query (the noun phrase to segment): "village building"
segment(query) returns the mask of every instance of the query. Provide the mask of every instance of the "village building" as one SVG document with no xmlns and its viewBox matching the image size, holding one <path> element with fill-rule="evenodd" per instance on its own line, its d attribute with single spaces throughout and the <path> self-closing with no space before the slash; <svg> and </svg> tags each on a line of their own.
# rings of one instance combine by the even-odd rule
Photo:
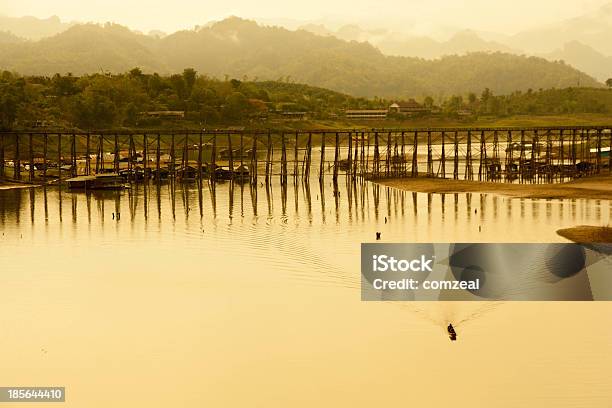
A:
<svg viewBox="0 0 612 408">
<path fill-rule="evenodd" d="M 425 106 L 420 104 L 413 99 L 410 99 L 406 102 L 397 102 L 390 105 L 389 110 L 390 113 L 402 114 L 407 116 L 411 116 L 421 114 L 427 114 L 431 112 L 431 109 Z"/>
</svg>

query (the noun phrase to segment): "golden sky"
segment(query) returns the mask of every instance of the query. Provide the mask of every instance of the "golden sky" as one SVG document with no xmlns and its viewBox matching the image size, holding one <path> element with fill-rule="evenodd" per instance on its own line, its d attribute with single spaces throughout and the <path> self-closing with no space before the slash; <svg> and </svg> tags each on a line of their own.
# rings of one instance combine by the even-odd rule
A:
<svg viewBox="0 0 612 408">
<path fill-rule="evenodd" d="M 112 21 L 145 31 L 159 29 L 171 32 L 183 28 L 188 28 L 233 15 L 289 25 L 305 21 L 315 21 L 341 24 L 350 22 L 373 27 L 404 28 L 410 31 L 426 34 L 444 29 L 467 28 L 511 34 L 521 30 L 571 17 L 596 10 L 611 0 L 388 0 L 379 2 L 368 0 L 313 0 L 307 1 L 285 0 L 235 0 L 229 1 L 203 0 L 53 0 L 0 0 L 0 14 L 12 16 L 32 15 L 38 17 L 59 16 L 64 20 L 91 21 L 101 22 Z"/>
</svg>

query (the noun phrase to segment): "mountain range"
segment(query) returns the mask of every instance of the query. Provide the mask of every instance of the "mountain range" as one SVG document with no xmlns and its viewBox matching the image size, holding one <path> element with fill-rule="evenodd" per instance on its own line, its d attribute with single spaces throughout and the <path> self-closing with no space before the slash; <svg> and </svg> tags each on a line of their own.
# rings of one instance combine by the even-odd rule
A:
<svg viewBox="0 0 612 408">
<path fill-rule="evenodd" d="M 262 26 L 253 21 L 232 17 L 222 21 L 167 35 L 146 35 L 116 24 L 76 24 L 52 36 L 36 40 L 19 40 L 7 33 L 5 42 L 0 34 L 0 68 L 31 75 L 50 75 L 57 73 L 125 72 L 135 66 L 149 72 L 176 73 L 189 66 L 204 74 L 219 77 L 271 79 L 300 82 L 358 96 L 373 97 L 406 97 L 430 95 L 435 97 L 481 91 L 487 87 L 499 95 L 519 90 L 581 86 L 603 86 L 592 77 L 562 62 L 552 62 L 542 58 L 513 54 L 511 49 L 491 41 L 481 40 L 481 47 L 465 55 L 450 55 L 432 59 L 402 56 L 389 56 L 369 42 L 352 41 L 349 37 L 360 31 L 358 27 L 343 29 L 339 35 L 318 35 L 303 29 L 293 31 L 278 27 Z M 457 35 L 447 43 L 439 43 L 439 48 L 448 50 L 479 41 L 478 35 L 469 32 Z M 486 52 L 490 46 L 495 52 Z"/>
</svg>

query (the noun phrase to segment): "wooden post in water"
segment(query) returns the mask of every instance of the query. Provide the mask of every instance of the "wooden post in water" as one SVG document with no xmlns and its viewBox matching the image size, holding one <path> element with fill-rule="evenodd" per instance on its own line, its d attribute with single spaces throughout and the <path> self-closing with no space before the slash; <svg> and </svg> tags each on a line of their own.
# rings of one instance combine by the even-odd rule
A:
<svg viewBox="0 0 612 408">
<path fill-rule="evenodd" d="M 468 130 L 467 134 L 466 155 L 466 161 L 465 178 L 468 180 L 473 180 L 472 154 L 471 150 L 472 150 L 471 146 L 472 138 L 471 130 Z"/>
<path fill-rule="evenodd" d="M 337 182 L 338 175 L 339 155 L 339 135 L 337 131 L 335 134 L 335 146 L 334 159 L 333 178 L 333 182 Z M 348 159 L 349 161 L 349 170 L 350 168 L 350 159 Z"/>
<path fill-rule="evenodd" d="M 525 130 L 521 130 L 520 149 L 519 165 L 518 169 L 520 176 L 520 181 L 521 183 L 524 181 L 525 167 L 524 169 L 525 155 Z"/>
<path fill-rule="evenodd" d="M 120 164 L 119 157 L 119 147 L 118 136 L 115 132 L 114 136 L 113 161 L 113 171 L 116 173 L 120 172 L 119 171 L 119 162 Z"/>
<path fill-rule="evenodd" d="M 507 136 L 506 146 L 505 161 L 505 169 L 506 181 L 510 181 L 514 178 L 513 171 L 513 145 L 512 132 L 513 131 L 509 130 Z"/>
<path fill-rule="evenodd" d="M 307 143 L 306 157 L 305 164 L 305 168 L 303 171 L 303 175 L 304 179 L 308 181 L 310 176 L 311 159 L 312 153 L 312 133 L 310 132 L 309 131 Z"/>
<path fill-rule="evenodd" d="M 536 176 L 536 169 L 537 171 L 536 164 L 540 161 L 536 162 L 536 156 L 540 156 L 537 153 L 538 145 L 539 143 L 538 130 L 535 130 L 532 136 L 532 144 L 530 172 L 530 179 L 532 183 L 534 180 L 534 176 Z"/>
<path fill-rule="evenodd" d="M 576 145 L 577 133 L 577 129 L 573 129 L 572 134 L 571 149 L 571 158 L 573 169 L 573 173 L 575 176 L 576 170 Z"/>
<path fill-rule="evenodd" d="M 287 183 L 286 182 L 288 169 L 287 168 L 287 159 L 286 142 L 285 133 L 281 131 L 281 184 Z"/>
<path fill-rule="evenodd" d="M 454 180 L 458 180 L 459 170 L 459 146 L 458 135 L 458 131 L 454 131 L 454 151 L 453 172 L 453 178 Z"/>
<path fill-rule="evenodd" d="M 33 183 L 35 175 L 34 166 L 34 162 L 33 141 L 33 134 L 29 132 L 29 181 Z"/>
<path fill-rule="evenodd" d="M 347 169 L 348 173 L 350 173 L 354 178 L 353 165 L 353 155 L 352 144 L 353 134 L 354 133 L 350 132 L 347 135 L 348 139 L 347 144 L 348 142 Z"/>
<path fill-rule="evenodd" d="M 272 144 L 271 135 L 270 131 L 268 131 L 267 136 L 267 145 L 266 160 L 265 175 L 266 183 L 268 183 L 270 178 L 271 166 L 271 154 Z"/>
<path fill-rule="evenodd" d="M 373 169 L 373 174 L 376 179 L 380 176 L 379 171 L 380 173 L 380 168 L 379 140 L 379 136 L 378 132 L 375 132 L 374 138 L 374 148 Z"/>
<path fill-rule="evenodd" d="M 565 130 L 561 129 L 559 135 L 559 156 L 558 154 L 559 160 L 558 159 L 559 167 L 559 179 L 562 180 L 565 172 L 565 163 L 564 142 L 564 131 Z"/>
<path fill-rule="evenodd" d="M 148 137 L 146 133 L 144 133 L 143 136 L 143 155 L 142 153 L 143 159 L 143 174 L 144 180 L 147 180 L 148 176 Z"/>
<path fill-rule="evenodd" d="M 252 144 L 251 155 L 251 168 L 250 172 L 251 176 L 251 181 L 254 185 L 257 181 L 257 133 L 253 134 Z"/>
<path fill-rule="evenodd" d="M 392 139 L 392 133 L 388 131 L 387 138 L 387 151 L 385 163 L 385 175 L 388 179 L 391 175 L 391 171 L 392 149 L 392 142 L 391 137 Z"/>
<path fill-rule="evenodd" d="M 48 142 L 48 134 L 45 132 L 43 136 L 43 177 L 45 184 L 47 180 L 46 178 L 47 174 L 47 170 Z"/>
<path fill-rule="evenodd" d="M 546 157 L 545 161 L 546 169 L 546 174 L 547 182 L 550 183 L 553 178 L 553 164 L 552 160 L 553 148 L 553 144 L 551 131 L 549 128 L 546 135 Z"/>
<path fill-rule="evenodd" d="M 157 132 L 156 139 L 156 181 L 159 183 L 161 180 L 160 167 L 161 169 L 161 134 Z"/>
<path fill-rule="evenodd" d="M 403 130 L 401 133 L 401 154 L 400 152 L 401 158 L 401 176 L 404 177 L 406 176 L 406 172 L 407 168 L 406 166 L 405 145 L 405 133 Z"/>
<path fill-rule="evenodd" d="M 298 146 L 299 138 L 298 140 L 299 133 L 297 130 L 295 133 L 295 137 L 294 156 L 294 178 L 297 178 L 298 172 Z"/>
<path fill-rule="evenodd" d="M 77 160 L 76 155 L 77 157 L 76 148 L 76 136 L 74 132 L 73 132 L 71 136 L 71 176 L 74 177 L 77 175 Z"/>
<path fill-rule="evenodd" d="M 131 182 L 133 178 L 134 168 L 134 163 L 136 155 L 135 152 L 135 148 L 134 143 L 133 134 L 130 133 L 128 140 L 128 182 Z"/>
<path fill-rule="evenodd" d="M 233 179 L 234 177 L 234 172 L 233 155 L 233 151 L 231 133 L 228 133 L 227 136 L 228 143 L 229 159 L 229 164 L 230 178 Z"/>
<path fill-rule="evenodd" d="M 169 171 L 171 176 L 174 177 L 176 176 L 176 171 L 175 169 L 176 165 L 176 161 L 175 140 L 175 134 L 176 133 L 172 132 L 171 137 L 170 158 Z"/>
<path fill-rule="evenodd" d="M 366 145 L 365 132 L 362 132 L 361 137 L 361 148 L 360 167 L 360 173 L 362 177 L 364 176 L 365 172 L 364 164 L 365 158 L 365 147 Z"/>
<path fill-rule="evenodd" d="M 20 146 L 20 137 L 19 133 L 15 133 L 15 139 L 14 158 L 13 163 L 14 161 L 14 167 L 13 171 L 15 180 L 20 180 L 21 178 L 21 169 Z"/>
<path fill-rule="evenodd" d="M 203 145 L 202 147 L 203 141 L 203 135 L 201 131 L 199 135 L 198 148 L 198 157 L 197 164 L 198 168 L 197 173 L 198 180 L 202 181 L 202 164 L 203 166 L 202 157 L 202 151 Z"/>
<path fill-rule="evenodd" d="M 216 152 L 217 138 L 217 134 L 215 133 L 214 132 L 213 137 L 211 156 L 211 165 L 209 173 L 210 181 L 214 182 L 216 178 Z"/>
<path fill-rule="evenodd" d="M 413 145 L 413 149 L 412 164 L 411 173 L 412 177 L 418 177 L 418 133 L 416 130 L 414 133 Z"/>
<path fill-rule="evenodd" d="M 321 182 L 324 178 L 325 168 L 324 169 L 325 159 L 325 133 L 324 131 L 321 135 L 321 153 L 320 164 L 319 179 Z"/>
<path fill-rule="evenodd" d="M 91 156 L 90 158 L 91 152 L 91 137 L 89 131 L 86 135 L 86 147 L 85 168 L 85 174 L 90 176 L 91 172 Z"/>
<path fill-rule="evenodd" d="M 433 163 L 432 140 L 432 136 L 431 131 L 428 131 L 427 134 L 427 177 L 434 177 Z"/>
<path fill-rule="evenodd" d="M 445 140 L 445 131 L 442 131 L 441 136 L 441 170 L 442 178 L 445 179 L 446 177 L 446 161 Z"/>
<path fill-rule="evenodd" d="M 58 178 L 61 182 L 62 170 L 62 152 L 61 154 L 62 148 L 62 143 L 61 138 L 62 134 L 58 132 L 57 137 L 58 137 L 57 146 L 57 150 L 58 174 Z"/>
<path fill-rule="evenodd" d="M 96 167 L 96 173 L 103 173 L 104 167 L 104 152 L 103 148 L 104 142 L 104 137 L 101 133 L 99 137 L 98 149 Z"/>
<path fill-rule="evenodd" d="M 600 175 L 601 169 L 601 163 L 602 143 L 602 130 L 598 128 L 597 133 L 597 147 L 596 168 L 596 173 Z M 612 152 L 609 153 L 612 154 Z"/>
<path fill-rule="evenodd" d="M 487 157 L 486 156 L 486 151 L 485 132 L 481 130 L 480 145 L 480 153 L 479 164 L 478 177 L 479 181 L 482 181 L 483 175 L 483 171 L 486 171 L 484 167 L 486 162 Z"/>
</svg>

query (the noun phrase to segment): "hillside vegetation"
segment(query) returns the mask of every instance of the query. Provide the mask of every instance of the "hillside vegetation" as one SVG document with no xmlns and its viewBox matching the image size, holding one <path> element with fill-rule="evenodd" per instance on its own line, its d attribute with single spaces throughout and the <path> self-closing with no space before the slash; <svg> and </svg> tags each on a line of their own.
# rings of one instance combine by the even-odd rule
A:
<svg viewBox="0 0 612 408">
<path fill-rule="evenodd" d="M 184 69 L 182 73 L 166 76 L 144 73 L 137 67 L 126 73 L 84 75 L 22 76 L 6 71 L 0 73 L 0 129 L 27 128 L 37 126 L 90 129 L 129 127 L 199 127 L 225 125 L 264 127 L 276 127 L 278 123 L 298 116 L 321 122 L 327 121 L 329 126 L 340 122 L 347 123 L 343 113 L 347 109 L 388 109 L 392 103 L 405 101 L 380 98 L 362 98 L 308 85 L 276 81 L 243 81 L 235 79 L 221 80 L 198 74 L 193 68 Z M 449 96 L 437 102 L 431 97 L 424 98 L 423 104 L 427 109 L 415 115 L 389 114 L 389 123 L 395 121 L 406 126 L 416 123 L 442 123 L 488 121 L 526 115 L 534 122 L 539 117 L 556 117 L 558 122 L 567 122 L 567 118 L 582 114 L 598 115 L 608 123 L 612 112 L 612 90 L 593 88 L 568 88 L 537 91 L 515 92 L 508 95 L 495 95 L 489 88 L 477 94 Z M 179 111 L 184 118 L 169 121 L 146 113 L 156 111 Z"/>
<path fill-rule="evenodd" d="M 416 58 L 386 56 L 370 44 L 343 40 L 329 36 L 318 36 L 304 30 L 290 31 L 282 28 L 260 26 L 254 22 L 235 18 L 230 18 L 209 26 L 187 31 L 182 31 L 160 38 L 140 34 L 118 25 L 76 25 L 57 35 L 37 41 L 0 43 L 0 68 L 29 75 L 52 75 L 56 73 L 80 75 L 105 72 L 120 73 L 137 66 L 147 73 L 171 74 L 181 72 L 186 65 L 212 77 L 269 80 L 280 80 L 302 83 L 357 96 L 370 97 L 409 97 L 430 95 L 439 98 L 455 94 L 466 94 L 488 88 L 497 94 L 507 94 L 518 90 L 560 88 L 576 86 L 597 87 L 602 85 L 587 75 L 561 62 L 550 62 L 541 58 L 520 56 L 500 52 L 492 53 L 481 52 L 432 60 Z"/>
</svg>

